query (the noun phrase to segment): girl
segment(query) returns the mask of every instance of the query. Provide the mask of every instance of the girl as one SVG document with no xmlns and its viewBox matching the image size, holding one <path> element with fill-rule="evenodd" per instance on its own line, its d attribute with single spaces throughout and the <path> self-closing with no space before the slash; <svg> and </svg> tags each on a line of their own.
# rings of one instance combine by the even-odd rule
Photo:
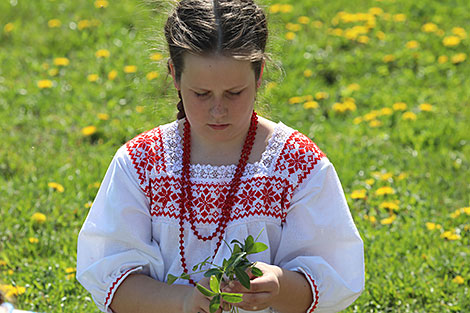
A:
<svg viewBox="0 0 470 313">
<path fill-rule="evenodd" d="M 230 257 L 230 250 L 222 241 L 243 240 L 251 234 L 269 247 L 263 252 L 251 256 L 264 275 L 252 279 L 249 291 L 234 281 L 225 287 L 225 291 L 243 293 L 243 301 L 235 305 L 243 312 L 337 312 L 349 306 L 363 291 L 364 281 L 363 244 L 350 214 L 340 183 L 333 166 L 322 152 L 310 139 L 280 122 L 275 123 L 254 113 L 256 94 L 262 80 L 268 31 L 265 13 L 250 0 L 181 0 L 165 24 L 165 35 L 170 51 L 169 70 L 180 98 L 178 120 L 159 126 L 136 137 L 120 148 L 113 159 L 78 238 L 77 280 L 89 291 L 102 312 L 182 312 L 186 313 L 209 312 L 209 300 L 194 287 L 194 283 L 209 284 L 202 274 L 191 275 L 190 281 L 182 280 L 170 286 L 165 283 L 168 273 L 177 276 L 209 257 L 215 265 Z"/>
</svg>

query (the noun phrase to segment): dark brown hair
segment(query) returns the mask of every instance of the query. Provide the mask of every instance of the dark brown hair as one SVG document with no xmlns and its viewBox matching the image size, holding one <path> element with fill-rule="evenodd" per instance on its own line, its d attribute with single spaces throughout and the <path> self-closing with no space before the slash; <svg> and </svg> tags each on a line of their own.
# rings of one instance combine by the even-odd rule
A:
<svg viewBox="0 0 470 313">
<path fill-rule="evenodd" d="M 249 60 L 252 64 L 256 81 L 261 75 L 262 64 L 265 58 L 265 51 L 268 35 L 268 31 L 266 17 L 262 9 L 251 0 L 183 0 L 178 3 L 165 24 L 165 36 L 168 44 L 171 61 L 174 67 L 176 81 L 180 80 L 184 65 L 184 53 L 188 52 L 198 55 L 219 55 L 230 56 L 240 60 Z M 180 93 L 180 101 L 178 105 L 178 119 L 186 117 Z"/>
</svg>

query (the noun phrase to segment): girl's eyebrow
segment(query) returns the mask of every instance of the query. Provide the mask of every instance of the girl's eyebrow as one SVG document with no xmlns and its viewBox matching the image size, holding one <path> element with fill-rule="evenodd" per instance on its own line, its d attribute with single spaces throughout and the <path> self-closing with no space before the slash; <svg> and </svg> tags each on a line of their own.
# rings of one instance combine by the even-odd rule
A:
<svg viewBox="0 0 470 313">
<path fill-rule="evenodd" d="M 212 90 L 201 87 L 193 86 L 189 85 L 189 88 L 193 90 L 206 91 L 210 91 Z M 225 90 L 232 90 L 243 89 L 247 87 L 247 85 L 243 84 L 241 85 L 237 85 Z"/>
</svg>

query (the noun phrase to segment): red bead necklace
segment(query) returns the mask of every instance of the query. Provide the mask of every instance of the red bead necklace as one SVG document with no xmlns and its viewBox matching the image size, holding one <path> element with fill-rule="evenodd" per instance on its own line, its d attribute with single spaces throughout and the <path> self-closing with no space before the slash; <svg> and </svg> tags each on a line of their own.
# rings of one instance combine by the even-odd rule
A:
<svg viewBox="0 0 470 313">
<path fill-rule="evenodd" d="M 218 235 L 218 240 L 212 258 L 214 258 L 222 242 L 226 227 L 230 218 L 230 211 L 234 203 L 234 196 L 237 192 L 241 182 L 241 178 L 247 163 L 255 140 L 258 121 L 257 113 L 253 111 L 249 130 L 245 140 L 241 155 L 233 178 L 229 186 L 229 190 L 222 208 L 222 213 L 218 220 L 218 224 L 216 230 L 208 236 L 202 236 L 196 228 L 195 221 L 195 213 L 191 206 L 193 197 L 191 188 L 190 175 L 191 136 L 190 125 L 187 119 L 184 124 L 183 141 L 182 180 L 181 178 L 182 190 L 180 204 L 180 213 L 179 217 L 180 235 L 179 246 L 182 266 L 184 273 L 188 274 L 188 270 L 184 253 L 184 215 L 188 212 L 188 219 L 191 225 L 191 229 L 198 239 L 204 241 L 211 240 Z M 196 284 L 190 277 L 189 282 L 195 286 Z"/>
</svg>

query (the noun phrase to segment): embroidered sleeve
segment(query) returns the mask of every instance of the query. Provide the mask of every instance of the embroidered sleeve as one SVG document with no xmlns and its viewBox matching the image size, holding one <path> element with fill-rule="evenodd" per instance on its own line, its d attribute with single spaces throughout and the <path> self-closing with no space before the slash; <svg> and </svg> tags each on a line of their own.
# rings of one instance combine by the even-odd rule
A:
<svg viewBox="0 0 470 313">
<path fill-rule="evenodd" d="M 138 174 L 135 170 L 124 145 L 118 152 L 111 163 L 88 215 L 78 236 L 77 263 L 77 279 L 91 294 L 94 301 L 102 312 L 111 312 L 109 306 L 116 290 L 129 274 L 140 272 L 163 281 L 163 259 L 158 245 L 152 238 L 152 230 L 148 199 L 141 187 Z"/>
<path fill-rule="evenodd" d="M 307 312 L 338 312 L 349 306 L 360 294 L 364 287 L 364 270 L 363 243 L 355 226 L 345 199 L 341 185 L 333 166 L 326 157 L 318 161 L 315 166 L 301 181 L 293 195 L 283 228 L 281 240 L 275 260 L 276 264 L 286 269 L 303 273 L 312 288 L 312 304 Z"/>
</svg>

